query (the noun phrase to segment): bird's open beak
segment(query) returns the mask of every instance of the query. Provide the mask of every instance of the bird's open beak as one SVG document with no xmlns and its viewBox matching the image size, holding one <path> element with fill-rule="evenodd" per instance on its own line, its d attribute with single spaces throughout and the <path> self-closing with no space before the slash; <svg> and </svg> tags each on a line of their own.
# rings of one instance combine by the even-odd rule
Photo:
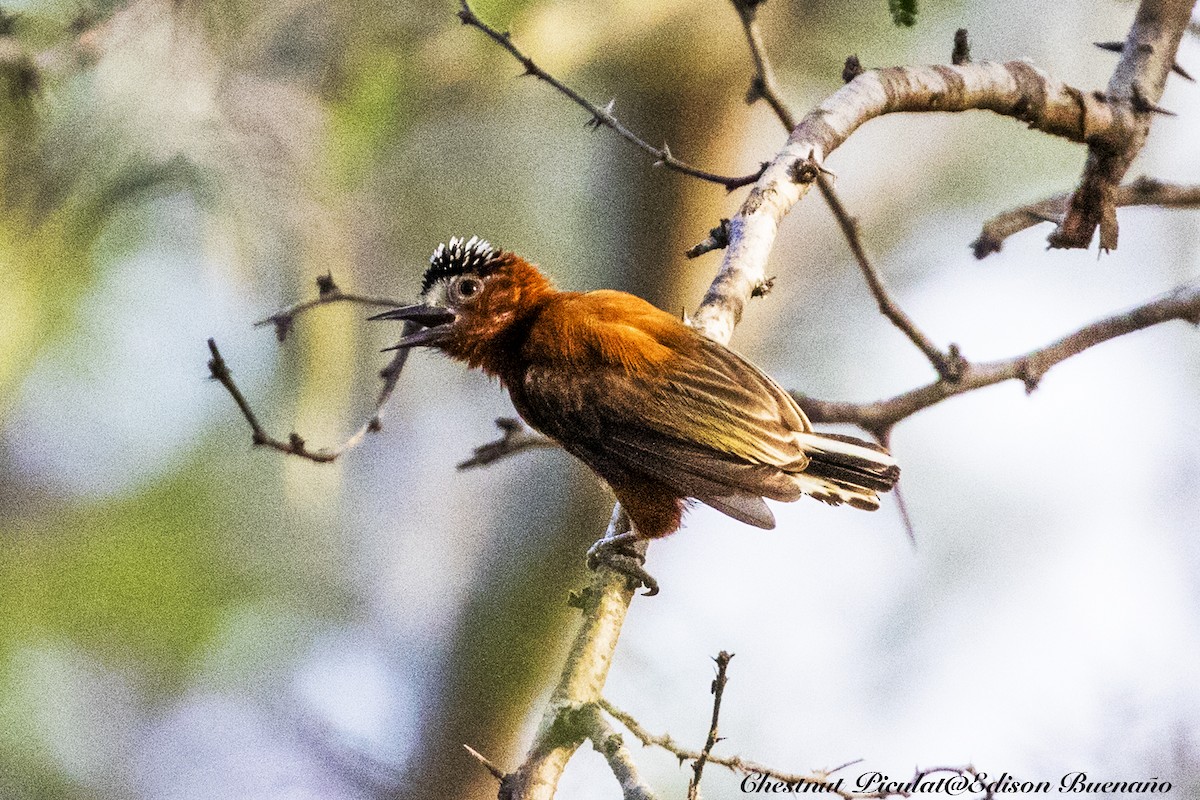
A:
<svg viewBox="0 0 1200 800">
<path fill-rule="evenodd" d="M 394 345 L 383 350 L 387 351 L 422 346 L 434 346 L 444 341 L 450 335 L 451 327 L 457 316 L 446 308 L 430 305 L 418 304 L 390 310 L 373 316 L 369 320 L 398 320 L 406 322 L 406 335 Z"/>
</svg>

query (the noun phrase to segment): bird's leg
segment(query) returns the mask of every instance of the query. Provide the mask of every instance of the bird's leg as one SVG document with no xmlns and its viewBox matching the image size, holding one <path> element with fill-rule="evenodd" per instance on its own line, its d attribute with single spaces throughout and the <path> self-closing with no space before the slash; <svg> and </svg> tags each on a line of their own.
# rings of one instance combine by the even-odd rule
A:
<svg viewBox="0 0 1200 800">
<path fill-rule="evenodd" d="M 635 587 L 643 585 L 646 589 L 645 596 L 655 596 L 659 591 L 658 583 L 644 568 L 647 540 L 639 537 L 635 531 L 628 530 L 621 533 L 601 538 L 592 545 L 587 554 L 587 565 L 589 569 L 596 569 L 603 565 L 627 577 L 634 582 Z"/>
</svg>

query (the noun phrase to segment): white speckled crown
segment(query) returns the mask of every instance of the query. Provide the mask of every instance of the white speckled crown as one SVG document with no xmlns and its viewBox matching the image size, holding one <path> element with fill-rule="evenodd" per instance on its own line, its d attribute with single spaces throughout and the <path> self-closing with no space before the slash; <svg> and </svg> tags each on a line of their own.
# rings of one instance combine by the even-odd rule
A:
<svg viewBox="0 0 1200 800">
<path fill-rule="evenodd" d="M 461 237 L 452 237 L 448 243 L 439 244 L 430 258 L 430 265 L 424 275 L 422 286 L 423 293 L 440 280 L 469 272 L 485 275 L 494 270 L 503 251 L 492 246 L 488 241 L 473 236 L 465 242 Z"/>
</svg>

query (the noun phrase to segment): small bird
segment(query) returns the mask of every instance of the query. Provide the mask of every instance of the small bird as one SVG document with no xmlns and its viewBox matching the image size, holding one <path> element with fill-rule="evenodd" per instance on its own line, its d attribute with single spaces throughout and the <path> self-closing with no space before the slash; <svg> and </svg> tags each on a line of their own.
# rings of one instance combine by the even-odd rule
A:
<svg viewBox="0 0 1200 800">
<path fill-rule="evenodd" d="M 633 530 L 597 544 L 590 556 L 629 551 L 630 543 L 665 536 L 679 529 L 688 500 L 696 500 L 742 522 L 769 530 L 776 523 L 763 498 L 791 502 L 806 494 L 829 504 L 876 510 L 880 493 L 891 490 L 900 476 L 895 460 L 884 448 L 847 436 L 816 433 L 796 401 L 767 375 L 734 352 L 638 297 L 618 291 L 569 292 L 556 290 L 546 276 L 524 259 L 474 237 L 467 241 L 455 237 L 435 249 L 423 279 L 420 304 L 394 309 L 371 318 L 408 321 L 410 333 L 390 349 L 429 346 L 501 380 L 523 420 L 577 457 L 609 485 L 628 515 Z M 642 569 L 629 573 L 656 590 Z"/>
</svg>

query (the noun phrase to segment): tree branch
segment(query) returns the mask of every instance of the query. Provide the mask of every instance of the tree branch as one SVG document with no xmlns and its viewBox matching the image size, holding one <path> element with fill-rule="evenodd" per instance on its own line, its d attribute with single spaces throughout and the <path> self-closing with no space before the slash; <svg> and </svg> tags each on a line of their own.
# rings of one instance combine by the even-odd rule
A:
<svg viewBox="0 0 1200 800">
<path fill-rule="evenodd" d="M 254 446 L 264 446 L 318 463 L 330 463 L 360 444 L 368 433 L 377 432 L 382 429 L 380 414 L 393 393 L 410 351 L 406 348 L 396 350 L 388 364 L 379 372 L 383 383 L 376 400 L 372 417 L 357 429 L 353 435 L 333 449 L 309 450 L 305 439 L 293 431 L 285 441 L 267 434 L 233 377 L 214 340 L 210 338 L 208 342 L 211 358 L 208 364 L 211 378 L 221 383 L 232 396 L 251 428 Z M 321 306 L 342 302 L 393 308 L 405 303 L 389 298 L 366 296 L 343 292 L 328 274 L 317 278 L 318 297 L 296 304 L 256 323 L 255 327 L 273 323 L 278 341 L 284 342 L 295 320 L 300 314 Z M 415 332 L 417 326 L 406 322 L 403 335 Z"/>
<path fill-rule="evenodd" d="M 983 226 L 979 237 L 970 245 L 976 258 L 980 259 L 1000 251 L 1005 240 L 1013 235 L 1043 222 L 1059 223 L 1066 214 L 1072 193 L 1065 193 L 1005 212 L 987 221 Z M 1122 186 L 1116 191 L 1114 202 L 1117 207 L 1146 205 L 1172 208 L 1200 208 L 1200 186 L 1186 186 L 1165 183 L 1144 176 Z"/>
<path fill-rule="evenodd" d="M 912 112 L 988 110 L 1020 120 L 1032 128 L 1082 143 L 1112 125 L 1112 113 L 1107 103 L 1053 79 L 1025 61 L 979 62 L 957 66 L 897 67 L 862 72 L 804 117 L 792 132 L 787 143 L 767 167 L 729 224 L 729 241 L 719 273 L 705 299 L 703 312 L 694 320 L 701 327 L 720 332 L 719 340 L 727 341 L 753 291 L 766 277 L 765 267 L 782 219 L 817 181 L 821 163 L 863 123 L 888 113 Z"/>
<path fill-rule="evenodd" d="M 762 173 L 762 169 L 751 175 L 732 177 L 715 174 L 690 165 L 675 157 L 665 143 L 660 149 L 643 140 L 618 120 L 612 112 L 614 101 L 602 108 L 592 103 L 570 87 L 540 67 L 512 43 L 510 34 L 490 27 L 475 14 L 466 0 L 460 0 L 460 10 L 458 16 L 462 23 L 478 29 L 512 55 L 524 67 L 525 73 L 547 83 L 590 113 L 588 125 L 594 127 L 607 127 L 655 159 L 654 164 L 705 181 L 721 185 L 728 191 L 754 183 Z"/>
<path fill-rule="evenodd" d="M 599 702 L 622 626 L 635 590 L 627 577 L 606 567 L 593 572 L 590 584 L 573 602 L 582 609 L 583 618 L 557 685 L 553 692 L 525 760 L 516 771 L 506 777 L 501 787 L 500 800 L 549 800 L 554 797 L 558 782 L 566 765 L 586 736 L 586 731 L 565 723 L 578 710 Z M 605 536 L 611 538 L 630 528 L 619 503 L 615 508 Z"/>
<path fill-rule="evenodd" d="M 511 456 L 532 449 L 559 447 L 555 441 L 533 431 L 516 418 L 497 418 L 494 423 L 503 432 L 500 439 L 478 446 L 474 450 L 472 456 L 457 465 L 457 469 L 461 471 L 490 465 Z"/>
<path fill-rule="evenodd" d="M 872 403 L 856 403 L 823 401 L 792 392 L 813 423 L 854 423 L 878 436 L 885 436 L 896 423 L 950 397 L 1010 380 L 1022 380 L 1028 392 L 1032 392 L 1049 369 L 1058 363 L 1106 341 L 1171 320 L 1184 320 L 1200 326 L 1200 284 L 1187 284 L 1129 311 L 1111 316 L 1086 326 L 1046 346 L 1009 359 L 983 363 L 964 362 L 961 376 L 954 382 L 942 379 L 891 398 Z"/>
<path fill-rule="evenodd" d="M 765 0 L 731 0 L 740 18 L 754 65 L 755 73 L 746 97 L 747 103 L 752 103 L 761 98 L 769 104 L 785 129 L 791 131 L 796 125 L 794 115 L 782 98 L 776 82 L 773 70 L 770 64 L 756 19 L 758 8 Z"/>
<path fill-rule="evenodd" d="M 847 241 L 881 313 L 897 327 L 928 359 L 941 379 L 950 382 L 956 381 L 960 376 L 965 362 L 956 345 L 951 344 L 947 352 L 941 351 L 890 296 L 886 290 L 878 273 L 866 254 L 859 232 L 857 221 L 850 215 L 825 177 L 819 173 L 816 177 L 818 186 L 840 227 Z"/>
<path fill-rule="evenodd" d="M 710 758 L 712 750 L 719 740 L 718 733 L 718 725 L 721 704 L 727 680 L 727 667 L 734 654 L 722 650 L 714 660 L 717 666 L 717 674 L 713 681 L 711 691 L 714 697 L 710 728 L 706 742 L 699 758 L 695 760 L 692 766 L 694 775 L 688 786 L 687 800 L 699 800 L 699 788 L 704 766 Z"/>
<path fill-rule="evenodd" d="M 707 761 L 744 775 L 759 775 L 795 787 L 813 787 L 809 789 L 794 789 L 790 791 L 827 793 L 848 800 L 883 800 L 883 798 L 908 796 L 912 792 L 898 791 L 855 792 L 844 788 L 841 781 L 830 780 L 837 772 L 862 760 L 856 759 L 831 769 L 823 770 L 806 775 L 785 772 L 765 765 L 736 756 L 729 757 L 705 756 L 705 752 L 687 748 L 679 744 L 669 735 L 656 735 L 650 732 L 631 715 L 616 707 L 605 698 L 598 703 L 605 713 L 617 720 L 645 746 L 654 746 L 667 751 L 680 760 L 698 762 L 702 757 Z M 980 774 L 972 765 L 960 767 L 945 767 L 917 768 L 910 783 L 916 784 L 930 775 L 944 772 L 980 780 Z"/>
<path fill-rule="evenodd" d="M 1098 226 L 1101 250 L 1111 250 L 1117 248 L 1116 193 L 1127 170 L 1146 142 L 1155 112 L 1164 111 L 1156 105 L 1163 94 L 1167 77 L 1175 66 L 1175 57 L 1183 34 L 1190 19 L 1195 0 L 1142 0 L 1121 52 L 1121 56 L 1103 96 L 1110 110 L 1112 124 L 1088 137 L 1089 152 L 1080 183 L 1070 199 L 1066 214 L 1048 240 L 1051 247 L 1087 249 Z"/>
<path fill-rule="evenodd" d="M 594 704 L 587 708 L 589 731 L 588 736 L 597 752 L 604 756 L 621 787 L 624 800 L 656 800 L 653 791 L 641 779 L 634 761 L 622 737 L 608 722 L 600 712 L 599 706 Z"/>
<path fill-rule="evenodd" d="M 881 312 L 906 335 L 931 363 L 940 377 L 950 380 L 955 379 L 961 366 L 961 357 L 953 344 L 945 354 L 922 332 L 886 291 L 879 275 L 866 254 L 855 219 L 851 216 L 822 169 L 810 163 L 806 166 L 839 225 L 845 237 Z M 771 66 L 756 23 L 757 9 L 763 0 L 731 0 L 742 21 L 755 69 L 747 102 L 761 98 L 768 102 L 783 126 L 789 131 L 796 127 L 794 115 L 780 96 Z M 722 220 L 720 227 L 712 229 L 709 238 L 689 250 L 686 256 L 693 258 L 705 252 L 727 246 L 729 220 Z M 961 64 L 969 61 L 965 30 L 960 29 L 955 38 L 955 64 Z"/>
</svg>

